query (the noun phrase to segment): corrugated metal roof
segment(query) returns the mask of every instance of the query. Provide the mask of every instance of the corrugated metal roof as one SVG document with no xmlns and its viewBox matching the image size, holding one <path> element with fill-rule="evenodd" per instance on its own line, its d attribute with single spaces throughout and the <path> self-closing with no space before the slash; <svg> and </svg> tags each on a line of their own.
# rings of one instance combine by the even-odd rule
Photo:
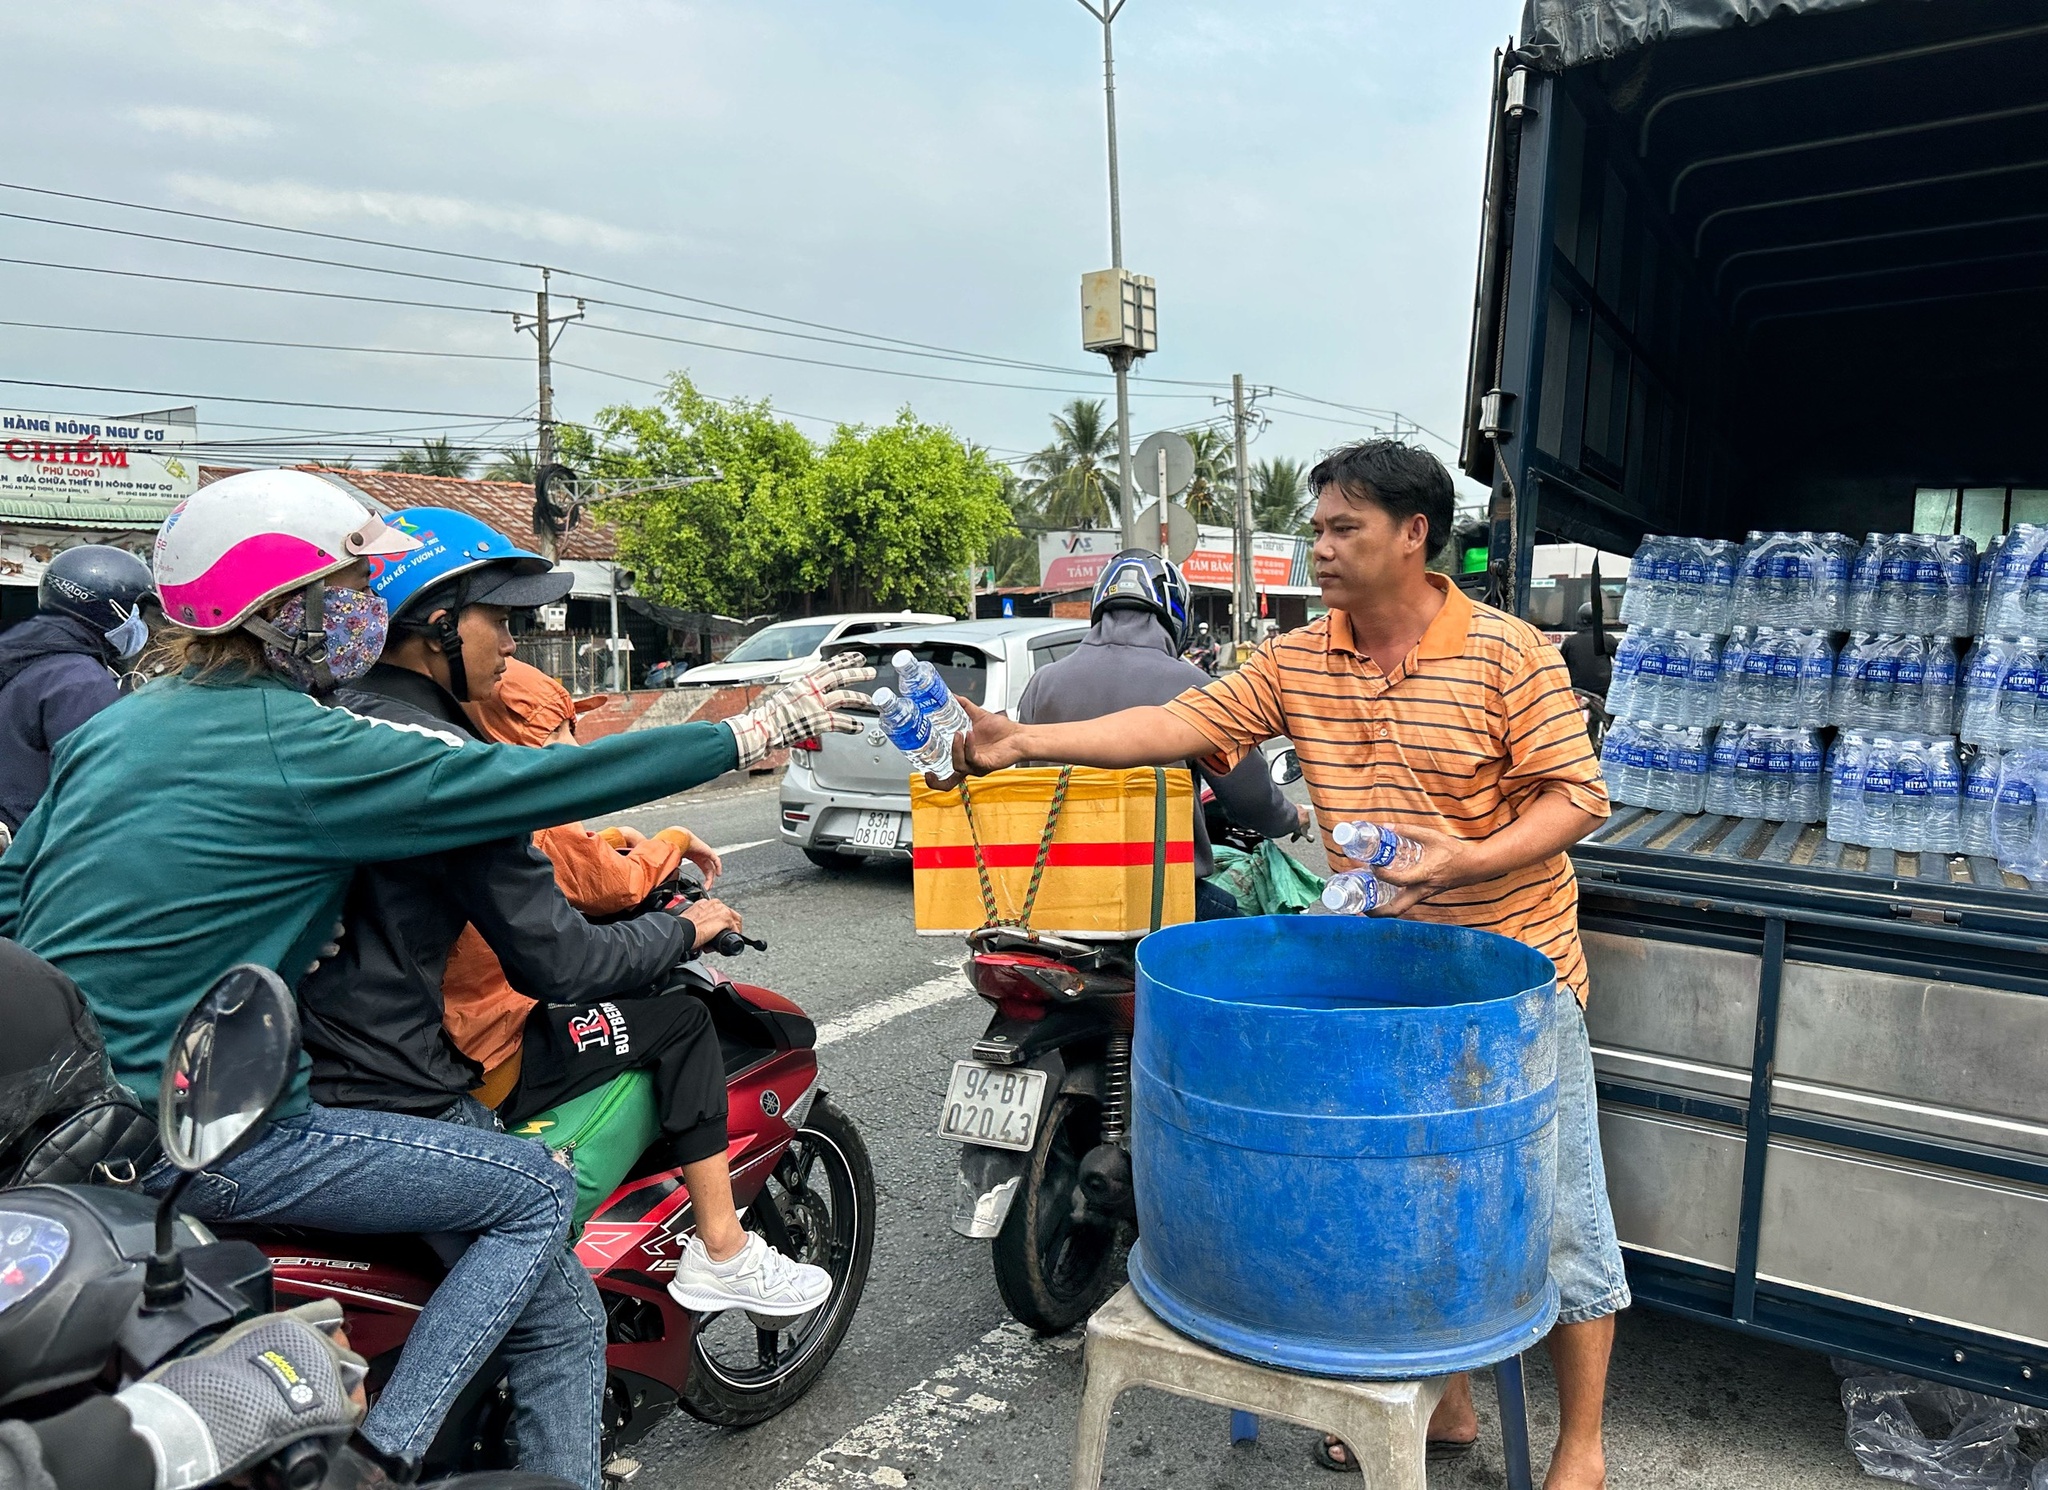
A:
<svg viewBox="0 0 2048 1490">
<path fill-rule="evenodd" d="M 42 501 L 0 496 L 0 522 L 22 523 L 48 527 L 120 530 L 153 529 L 159 526 L 175 505 L 167 502 Z"/>
<path fill-rule="evenodd" d="M 435 476 L 401 472 L 304 466 L 299 467 L 346 483 L 369 500 L 391 510 L 436 505 L 466 512 L 522 543 L 532 541 L 533 489 L 524 483 Z M 587 517 L 558 543 L 558 559 L 609 560 L 617 558 L 617 530 Z M 201 485 L 238 473 L 236 468 L 206 466 L 201 468 Z"/>
</svg>

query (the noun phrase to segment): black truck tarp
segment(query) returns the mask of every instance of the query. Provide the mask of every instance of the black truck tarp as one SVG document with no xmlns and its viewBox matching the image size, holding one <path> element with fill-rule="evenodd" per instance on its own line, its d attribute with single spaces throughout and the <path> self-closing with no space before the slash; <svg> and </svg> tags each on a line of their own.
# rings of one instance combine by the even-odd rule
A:
<svg viewBox="0 0 2048 1490">
<path fill-rule="evenodd" d="M 1524 9 L 1519 46 L 1525 58 L 1546 70 L 1555 70 L 1613 58 L 1650 44 L 1757 24 L 1779 17 L 1847 9 L 1869 4 L 1874 0 L 1530 0 Z"/>
</svg>

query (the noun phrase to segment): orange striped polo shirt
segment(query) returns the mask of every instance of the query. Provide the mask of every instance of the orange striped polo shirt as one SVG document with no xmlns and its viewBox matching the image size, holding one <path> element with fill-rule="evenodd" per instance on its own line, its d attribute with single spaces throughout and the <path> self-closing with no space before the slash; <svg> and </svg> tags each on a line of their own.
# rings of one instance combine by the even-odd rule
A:
<svg viewBox="0 0 2048 1490">
<path fill-rule="evenodd" d="M 1328 832 L 1336 822 L 1363 819 L 1395 826 L 1418 824 L 1469 839 L 1483 839 L 1511 823 L 1519 810 L 1544 789 L 1559 789 L 1580 809 L 1604 817 L 1609 809 L 1605 786 L 1558 651 L 1529 624 L 1472 600 L 1433 573 L 1429 579 L 1447 598 L 1423 636 L 1390 677 L 1355 647 L 1347 615 L 1340 611 L 1263 644 L 1237 673 L 1183 694 L 1165 707 L 1209 738 L 1217 753 L 1203 764 L 1227 770 L 1265 739 L 1285 735 L 1296 749 L 1333 868 L 1356 867 L 1337 852 Z M 1561 982 L 1584 998 L 1587 974 L 1577 926 L 1577 884 L 1568 857 L 1562 853 L 1497 879 L 1442 893 L 1408 912 L 1412 918 L 1475 927 L 1513 937 L 1553 958 Z"/>
</svg>

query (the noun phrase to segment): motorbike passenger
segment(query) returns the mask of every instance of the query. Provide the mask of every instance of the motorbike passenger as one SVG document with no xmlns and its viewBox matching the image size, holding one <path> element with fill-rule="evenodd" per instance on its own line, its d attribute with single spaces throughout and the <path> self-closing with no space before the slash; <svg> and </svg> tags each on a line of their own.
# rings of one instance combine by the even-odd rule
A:
<svg viewBox="0 0 2048 1490">
<path fill-rule="evenodd" d="M 1190 590 L 1173 562 L 1136 548 L 1113 556 L 1096 583 L 1091 603 L 1089 634 L 1071 654 L 1034 672 L 1017 709 L 1018 721 L 1027 725 L 1070 723 L 1093 719 L 1135 707 L 1163 704 L 1211 681 L 1202 668 L 1179 657 L 1188 636 Z M 1226 774 L 1189 762 L 1235 823 L 1274 839 L 1305 834 L 1311 821 L 1308 809 L 1289 802 L 1274 783 L 1256 751 Z M 1205 822 L 1197 803 L 1194 830 L 1197 920 L 1241 915 L 1235 896 L 1209 880 L 1216 866 Z"/>
<path fill-rule="evenodd" d="M 786 1258 L 741 1225 L 730 1192 L 723 1057 L 706 1008 L 695 999 L 639 997 L 700 945 L 741 923 L 736 913 L 715 901 L 603 925 L 589 923 L 565 898 L 550 860 L 522 835 L 366 867 L 350 888 L 338 951 L 299 985 L 307 1048 L 313 1053 L 312 1096 L 323 1103 L 497 1124 L 468 1094 L 484 1080 L 487 1062 L 466 1054 L 448 1032 L 443 987 L 458 936 L 471 925 L 503 970 L 503 996 L 524 1006 L 520 1071 L 502 1115 L 513 1123 L 596 1089 L 632 1069 L 653 1073 L 665 1131 L 690 1193 L 695 1228 L 670 1289 L 687 1308 L 802 1315 L 830 1296 L 830 1274 Z M 463 706 L 492 710 L 513 651 L 507 613 L 561 600 L 572 578 L 470 516 L 453 510 L 424 508 L 394 514 L 394 525 L 421 538 L 421 548 L 385 566 L 371 587 L 390 612 L 394 637 L 377 666 L 334 696 L 336 704 L 374 720 L 485 739 Z M 514 693 L 532 689 L 530 667 Z"/>
<path fill-rule="evenodd" d="M 574 753 L 510 749 L 447 730 L 403 727 L 322 706 L 308 694 L 362 676 L 383 649 L 387 613 L 368 587 L 370 568 L 419 546 L 338 487 L 307 472 L 249 472 L 210 484 L 174 509 L 157 538 L 154 575 L 170 626 L 163 639 L 172 671 L 76 728 L 55 756 L 49 786 L 0 865 L 0 930 L 76 982 L 99 1024 L 116 1078 L 153 1104 L 164 1057 L 197 987 L 220 968 L 251 961 L 297 979 L 324 949 L 356 867 L 405 851 L 435 853 L 686 790 L 814 733 L 859 728 L 841 709 L 861 697 L 834 691 L 872 673 L 830 665 L 721 724 L 688 724 L 621 735 Z M 503 1342 L 521 1404 L 516 1426 L 525 1467 L 598 1490 L 603 1323 L 581 1269 L 564 1263 L 574 1185 L 538 1145 L 400 1114 L 338 1109 L 310 1101 L 304 1060 L 261 1139 L 190 1184 L 183 1206 L 203 1219 L 267 1220 L 346 1232 L 463 1232 L 476 1238 L 428 1302 L 358 1440 L 394 1478 L 416 1468 L 466 1381 Z M 159 1194 L 177 1173 L 165 1162 L 143 1176 L 144 1189 Z"/>
<path fill-rule="evenodd" d="M 119 698 L 119 666 L 138 655 L 150 636 L 140 606 L 153 589 L 149 567 L 133 554 L 103 545 L 79 545 L 57 554 L 48 565 L 38 587 L 38 614 L 0 635 L 0 848 L 28 816 L 49 780 L 51 754 L 67 734 Z"/>
</svg>

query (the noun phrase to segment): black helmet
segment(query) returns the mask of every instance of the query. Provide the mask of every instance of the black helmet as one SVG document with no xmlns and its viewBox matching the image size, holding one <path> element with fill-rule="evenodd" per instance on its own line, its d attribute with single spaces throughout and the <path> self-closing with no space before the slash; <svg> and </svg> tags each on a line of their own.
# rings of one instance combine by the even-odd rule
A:
<svg viewBox="0 0 2048 1490">
<path fill-rule="evenodd" d="M 73 616 L 108 638 L 119 656 L 133 655 L 147 639 L 147 632 L 138 610 L 139 602 L 155 590 L 149 567 L 138 557 L 121 549 L 99 545 L 79 545 L 58 553 L 46 567 L 38 592 L 39 611 Z"/>
<path fill-rule="evenodd" d="M 1138 548 L 1120 551 L 1109 562 L 1096 583 L 1090 609 L 1091 625 L 1109 610 L 1120 608 L 1144 609 L 1152 613 L 1165 628 L 1176 652 L 1186 648 L 1191 631 L 1190 589 L 1177 566 L 1160 556 Z"/>
<path fill-rule="evenodd" d="M 1580 626 L 1590 625 L 1594 618 L 1594 611 L 1591 601 L 1580 603 L 1576 616 L 1576 624 Z"/>
</svg>

